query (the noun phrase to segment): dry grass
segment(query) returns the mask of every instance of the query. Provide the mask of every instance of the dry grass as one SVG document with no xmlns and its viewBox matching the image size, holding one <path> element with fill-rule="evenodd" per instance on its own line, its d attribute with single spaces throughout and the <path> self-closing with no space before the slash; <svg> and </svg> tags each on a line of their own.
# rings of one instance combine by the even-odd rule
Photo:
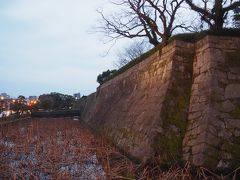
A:
<svg viewBox="0 0 240 180">
<path fill-rule="evenodd" d="M 138 178 L 139 179 L 144 179 L 151 180 L 149 179 L 170 180 L 219 180 L 239 180 L 240 178 L 240 168 L 238 168 L 230 173 L 225 175 L 221 174 L 218 174 L 205 168 L 201 167 L 197 168 L 193 168 L 190 164 L 191 163 L 186 163 L 184 167 L 178 167 L 180 166 L 173 167 L 166 171 L 162 171 L 159 167 L 153 167 L 149 168 L 149 167 L 144 168 L 144 169 Z"/>
<path fill-rule="evenodd" d="M 174 167 L 166 171 L 162 171 L 159 167 L 135 165 L 130 161 L 115 148 L 109 145 L 106 141 L 101 138 L 96 138 L 88 129 L 81 125 L 78 121 L 74 121 L 69 118 L 61 118 L 55 119 L 51 119 L 39 119 L 27 120 L 4 125 L 0 129 L 0 179 L 72 179 L 127 179 L 125 180 L 138 179 L 184 180 L 193 179 L 221 179 L 223 180 L 239 178 L 240 168 L 225 176 L 218 175 L 204 168 L 199 168 L 193 175 L 192 168 L 188 163 L 183 167 Z"/>
<path fill-rule="evenodd" d="M 102 140 L 95 138 L 87 129 L 82 127 L 80 123 L 71 119 L 63 119 L 37 119 L 24 121 L 6 125 L 0 129 L 0 179 L 57 179 L 61 178 L 66 179 L 105 179 L 122 178 L 125 173 L 129 173 L 127 169 L 131 169 L 133 165 L 114 148 L 107 144 Z M 113 159 L 118 157 L 117 163 L 112 163 Z"/>
</svg>

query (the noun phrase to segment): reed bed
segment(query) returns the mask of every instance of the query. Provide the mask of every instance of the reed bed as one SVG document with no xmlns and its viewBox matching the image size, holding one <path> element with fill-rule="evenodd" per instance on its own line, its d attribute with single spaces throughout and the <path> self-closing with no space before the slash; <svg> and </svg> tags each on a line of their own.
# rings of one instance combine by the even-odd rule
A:
<svg viewBox="0 0 240 180">
<path fill-rule="evenodd" d="M 123 178 L 133 172 L 133 164 L 126 157 L 122 155 L 113 147 L 105 143 L 103 139 L 94 137 L 88 129 L 83 127 L 78 121 L 74 121 L 70 118 L 50 118 L 42 119 L 32 119 L 5 125 L 0 128 L 0 179 L 110 179 Z"/>
<path fill-rule="evenodd" d="M 191 165 L 188 163 L 183 167 L 173 167 L 167 171 L 163 171 L 157 166 L 144 166 L 140 164 L 135 164 L 106 141 L 105 138 L 96 137 L 85 127 L 78 121 L 74 121 L 70 118 L 41 118 L 21 121 L 4 125 L 0 127 L 0 180 L 5 179 L 84 179 L 82 180 L 123 179 L 129 180 L 136 179 L 151 179 L 176 180 L 180 179 L 184 180 L 193 179 L 220 179 L 237 178 L 238 173 L 240 173 L 240 168 L 230 174 L 225 176 L 220 176 L 204 168 L 198 168 L 195 174 L 193 174 Z"/>
</svg>

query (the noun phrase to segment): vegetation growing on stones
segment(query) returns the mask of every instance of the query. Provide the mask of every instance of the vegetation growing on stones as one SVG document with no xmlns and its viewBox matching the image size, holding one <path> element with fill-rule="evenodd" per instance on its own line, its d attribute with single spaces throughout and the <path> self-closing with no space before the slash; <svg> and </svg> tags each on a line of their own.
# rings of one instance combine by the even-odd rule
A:
<svg viewBox="0 0 240 180">
<path fill-rule="evenodd" d="M 110 79 L 110 77 L 117 71 L 115 70 L 109 70 L 105 71 L 98 75 L 97 80 L 97 81 L 100 85 L 104 83 L 105 82 Z"/>
<path fill-rule="evenodd" d="M 188 93 L 179 95 L 177 91 L 172 90 L 167 96 L 165 104 L 168 110 L 163 111 L 165 112 L 163 125 L 164 129 L 166 129 L 167 130 L 162 133 L 158 133 L 155 137 L 153 141 L 152 147 L 156 153 L 156 158 L 159 159 L 160 163 L 163 164 L 168 165 L 176 163 L 181 163 L 182 161 L 182 156 L 181 158 L 182 150 L 182 143 L 185 133 L 187 125 L 187 114 L 186 110 L 189 104 L 190 97 L 185 94 L 189 94 Z"/>
</svg>

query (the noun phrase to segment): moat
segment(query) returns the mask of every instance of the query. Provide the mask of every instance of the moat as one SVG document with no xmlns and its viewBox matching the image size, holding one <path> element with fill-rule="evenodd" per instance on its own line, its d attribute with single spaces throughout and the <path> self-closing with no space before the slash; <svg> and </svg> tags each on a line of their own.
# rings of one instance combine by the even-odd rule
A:
<svg viewBox="0 0 240 180">
<path fill-rule="evenodd" d="M 83 127 L 82 126 L 79 121 L 75 121 L 71 118 L 43 118 L 39 119 L 36 118 L 5 125 L 0 130 L 1 134 L 0 141 L 0 179 L 80 179 L 107 179 L 115 171 L 109 170 L 105 170 L 108 163 L 109 155 L 118 154 L 116 150 L 108 146 L 98 139 L 94 138 L 90 131 Z"/>
</svg>

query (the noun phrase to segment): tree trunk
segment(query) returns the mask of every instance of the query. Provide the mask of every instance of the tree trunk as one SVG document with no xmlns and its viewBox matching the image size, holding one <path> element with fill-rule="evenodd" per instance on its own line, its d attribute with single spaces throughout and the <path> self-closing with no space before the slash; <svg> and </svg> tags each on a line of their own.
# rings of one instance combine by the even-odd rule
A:
<svg viewBox="0 0 240 180">
<path fill-rule="evenodd" d="M 214 19 L 213 17 L 214 24 L 212 28 L 214 30 L 219 30 L 223 29 L 224 19 L 223 4 L 222 6 L 223 0 L 215 0 L 215 4 L 213 9 L 214 13 Z"/>
<path fill-rule="evenodd" d="M 166 33 L 164 34 L 163 35 L 162 40 L 162 44 L 163 46 L 167 45 L 169 40 L 171 36 L 171 35 L 168 34 L 170 33 Z"/>
</svg>

